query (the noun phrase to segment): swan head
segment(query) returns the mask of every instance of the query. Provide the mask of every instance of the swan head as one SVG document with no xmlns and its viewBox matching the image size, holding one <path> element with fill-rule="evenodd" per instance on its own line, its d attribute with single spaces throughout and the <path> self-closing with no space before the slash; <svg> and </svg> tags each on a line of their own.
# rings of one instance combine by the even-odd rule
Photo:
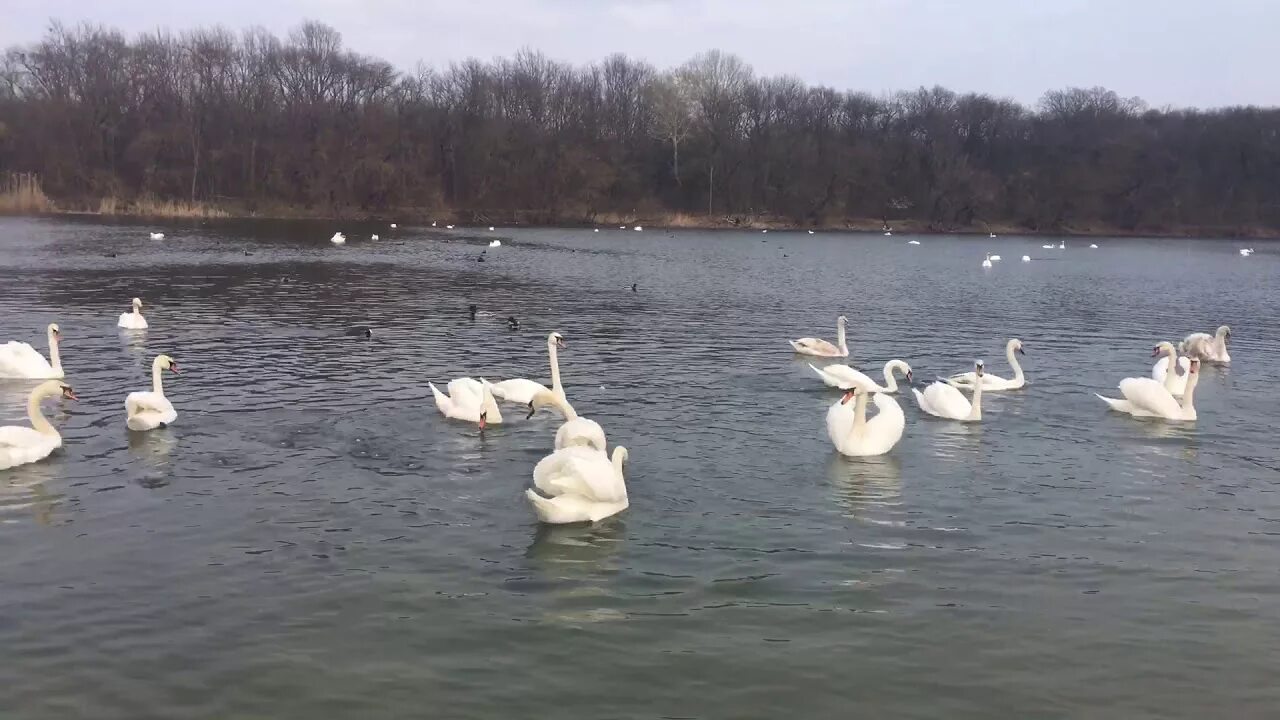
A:
<svg viewBox="0 0 1280 720">
<path fill-rule="evenodd" d="M 562 335 L 557 332 L 553 332 L 548 337 L 548 345 L 553 346 L 559 349 L 564 349 L 566 346 Z"/>
<path fill-rule="evenodd" d="M 619 467 L 627 462 L 629 458 L 629 451 L 624 446 L 615 446 L 611 459 L 614 464 Z"/>
<path fill-rule="evenodd" d="M 76 401 L 78 397 L 71 386 L 59 380 L 52 380 L 44 383 L 36 388 L 32 395 L 39 397 L 48 397 L 60 394 L 63 399 Z"/>
<path fill-rule="evenodd" d="M 1025 350 L 1024 352 L 1022 341 L 1016 338 L 1009 341 L 1009 347 L 1015 352 L 1019 354 L 1025 355 Z"/>
<path fill-rule="evenodd" d="M 488 414 L 487 410 L 481 412 L 479 416 L 478 427 L 481 432 L 485 430 L 487 423 L 487 418 Z"/>
<path fill-rule="evenodd" d="M 1151 357 L 1157 357 L 1163 353 L 1174 352 L 1174 347 L 1172 343 L 1167 341 L 1164 341 L 1157 344 L 1153 349 Z"/>
<path fill-rule="evenodd" d="M 56 341 L 60 340 L 60 327 L 55 323 L 50 323 L 47 328 L 48 335 L 52 341 Z"/>
<path fill-rule="evenodd" d="M 155 366 L 162 370 L 169 370 L 176 374 L 180 374 L 176 360 L 167 355 L 158 355 L 154 362 Z"/>
<path fill-rule="evenodd" d="M 975 375 L 980 378 L 984 375 L 984 362 L 981 360 L 975 360 Z"/>
<path fill-rule="evenodd" d="M 837 322 L 839 326 L 843 327 L 847 325 L 847 316 L 841 315 L 837 317 Z"/>
<path fill-rule="evenodd" d="M 136 297 L 131 300 L 134 311 L 138 311 L 142 308 L 143 304 L 142 300 Z"/>
<path fill-rule="evenodd" d="M 1231 330 L 1229 326 L 1223 325 L 1218 328 L 1216 332 L 1217 336 L 1224 339 L 1230 339 L 1231 335 Z"/>
<path fill-rule="evenodd" d="M 842 405 L 846 404 L 857 396 L 863 390 L 856 386 L 846 390 L 840 401 Z"/>
</svg>

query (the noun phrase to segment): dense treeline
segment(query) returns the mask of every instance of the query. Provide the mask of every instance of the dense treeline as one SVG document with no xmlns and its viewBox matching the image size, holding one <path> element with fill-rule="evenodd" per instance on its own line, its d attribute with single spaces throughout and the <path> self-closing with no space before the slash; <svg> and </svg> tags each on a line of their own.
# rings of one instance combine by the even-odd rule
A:
<svg viewBox="0 0 1280 720">
<path fill-rule="evenodd" d="M 1034 110 L 1004 99 L 932 88 L 881 97 L 809 86 L 792 77 L 759 77 L 739 58 L 711 50 L 668 72 L 619 55 L 587 67 L 573 67 L 526 50 L 511 58 L 400 72 L 381 60 L 346 51 L 336 30 L 306 22 L 284 40 L 259 29 L 237 35 L 219 28 L 130 39 L 108 28 L 53 25 L 41 42 L 7 51 L 0 67 L 0 170 L 37 172 L 54 198 L 143 197 L 211 202 L 251 209 L 292 208 L 315 213 L 376 213 L 409 208 L 553 221 L 610 213 L 650 216 L 673 213 L 736 219 L 767 215 L 802 224 L 885 217 L 937 228 L 978 227 L 987 222 L 1038 229 L 1280 228 L 1280 109 L 1150 110 L 1141 101 L 1098 88 L 1049 91 Z"/>
</svg>

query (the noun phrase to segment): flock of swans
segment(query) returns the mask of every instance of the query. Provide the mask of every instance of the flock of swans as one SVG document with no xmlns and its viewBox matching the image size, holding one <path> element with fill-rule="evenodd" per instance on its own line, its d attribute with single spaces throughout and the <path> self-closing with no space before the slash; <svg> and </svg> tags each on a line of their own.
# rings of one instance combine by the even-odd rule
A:
<svg viewBox="0 0 1280 720">
<path fill-rule="evenodd" d="M 887 454 L 901 439 L 907 422 L 902 408 L 892 396 L 899 390 L 897 374 L 901 373 L 909 384 L 914 377 L 909 363 L 894 358 L 883 367 L 884 385 L 846 364 L 830 364 L 823 367 L 809 365 L 826 385 L 845 391 L 842 397 L 828 408 L 826 420 L 828 436 L 838 452 L 847 456 L 871 456 Z M 1173 421 L 1193 421 L 1197 417 L 1194 405 L 1194 390 L 1199 380 L 1201 363 L 1229 364 L 1231 360 L 1227 345 L 1232 333 L 1224 324 L 1213 334 L 1191 333 L 1176 347 L 1170 342 L 1162 342 L 1153 349 L 1153 357 L 1160 356 L 1148 377 L 1129 377 L 1120 381 L 1121 400 L 1097 395 L 1113 410 L 1137 417 Z M 1017 356 L 1025 354 L 1021 340 L 1014 338 L 1006 342 L 1006 357 L 1013 373 L 1010 379 L 986 373 L 983 360 L 976 361 L 972 371 L 958 373 L 931 383 L 923 390 L 911 388 L 920 411 L 935 417 L 960 422 L 981 422 L 983 392 L 999 392 L 1023 389 L 1028 382 Z M 795 353 L 813 357 L 842 358 L 849 355 L 846 339 L 847 317 L 837 317 L 837 343 L 811 337 L 789 341 Z M 868 403 L 876 405 L 876 416 L 868 418 Z"/>
<path fill-rule="evenodd" d="M 558 412 L 564 420 L 556 432 L 552 452 L 537 463 L 533 471 L 533 488 L 526 489 L 526 496 L 540 521 L 550 524 L 596 522 L 625 510 L 629 503 L 623 468 L 628 456 L 626 448 L 616 445 L 611 456 L 607 453 L 607 443 L 604 429 L 595 421 L 579 416 L 567 399 L 561 380 L 558 351 L 565 347 L 563 336 L 555 331 L 546 337 L 552 388 L 523 377 L 492 383 L 483 378 L 461 377 L 448 382 L 446 394 L 429 382 L 437 408 L 447 418 L 477 424 L 481 431 L 489 424 L 504 422 L 498 401 L 527 408 L 527 419 L 543 408 Z"/>
</svg>

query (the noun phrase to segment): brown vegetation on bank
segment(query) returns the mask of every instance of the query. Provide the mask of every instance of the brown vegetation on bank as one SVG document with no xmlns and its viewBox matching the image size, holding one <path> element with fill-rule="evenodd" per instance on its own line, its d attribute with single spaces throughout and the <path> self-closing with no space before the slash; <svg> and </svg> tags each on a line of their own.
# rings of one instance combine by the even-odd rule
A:
<svg viewBox="0 0 1280 720">
<path fill-rule="evenodd" d="M 38 174 L 43 186 L 6 189 L 0 210 L 38 213 L 58 209 L 173 217 L 395 217 L 477 224 L 631 224 L 707 227 L 816 227 L 876 230 L 886 220 L 898 230 L 1158 234 L 1273 234 L 1280 230 L 1280 109 L 1156 110 L 1101 88 L 1048 91 L 1035 109 L 1004 99 L 932 88 L 879 96 L 808 86 L 791 77 L 760 77 L 735 56 L 711 50 L 668 72 L 619 55 L 586 67 L 568 66 L 531 51 L 491 62 L 471 61 L 403 74 L 381 60 L 347 51 L 332 28 L 309 22 L 283 40 L 258 29 L 236 35 L 220 28 L 130 38 L 98 26 L 68 28 L 55 23 L 43 40 L 7 52 L 0 62 L 0 169 Z"/>
</svg>

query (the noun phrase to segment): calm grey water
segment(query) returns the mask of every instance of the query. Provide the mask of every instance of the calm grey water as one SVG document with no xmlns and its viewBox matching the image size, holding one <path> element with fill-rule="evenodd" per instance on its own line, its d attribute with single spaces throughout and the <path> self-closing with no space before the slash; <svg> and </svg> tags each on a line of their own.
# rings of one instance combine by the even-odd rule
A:
<svg viewBox="0 0 1280 720">
<path fill-rule="evenodd" d="M 0 472 L 0 714 L 7 718 L 464 718 L 1205 717 L 1275 717 L 1280 659 L 1280 455 L 1275 438 L 1280 246 L 1264 244 L 1247 260 L 1230 241 L 1099 239 L 1042 251 L 1040 238 L 951 238 L 836 234 L 546 230 L 440 231 L 347 225 L 348 246 L 330 246 L 331 224 L 169 225 L 165 242 L 148 240 L 149 226 L 11 219 L 0 221 L 0 338 L 43 343 L 44 324 L 60 322 L 68 377 L 82 402 L 46 405 L 64 432 L 65 449 L 43 463 Z M 549 452 L 557 419 L 508 411 L 509 424 L 486 432 L 439 417 L 426 384 L 463 376 L 546 378 L 545 335 L 563 332 L 562 369 L 571 401 L 631 451 L 629 511 L 594 527 L 539 528 L 522 495 L 537 460 Z M 974 427 L 924 418 L 907 395 L 907 434 L 888 457 L 843 460 L 825 438 L 824 411 L 836 398 L 788 348 L 788 337 L 833 335 L 836 314 L 850 315 L 851 362 L 876 376 L 887 359 L 908 359 L 920 383 L 986 358 L 989 370 L 1005 375 L 1004 340 L 1024 339 L 1029 388 L 986 400 L 984 421 Z M 1196 395 L 1200 421 L 1183 427 L 1111 415 L 1092 394 L 1149 371 L 1153 344 L 1227 322 L 1235 332 L 1231 369 L 1207 369 Z M 151 357 L 172 353 L 185 371 L 165 386 L 180 415 L 172 428 L 134 436 L 124 428 L 123 395 L 146 387 Z M 150 332 L 132 337 L 114 327 L 135 294 L 149 303 Z M 22 422 L 27 382 L 0 383 L 0 423 Z M 355 323 L 374 327 L 372 342 L 342 335 Z M 988 250 L 1006 258 L 990 272 L 978 267 Z M 509 313 L 525 323 L 516 333 L 500 322 Z M 505 244 L 474 261 L 492 236 Z M 488 314 L 469 322 L 468 303 Z"/>
</svg>

